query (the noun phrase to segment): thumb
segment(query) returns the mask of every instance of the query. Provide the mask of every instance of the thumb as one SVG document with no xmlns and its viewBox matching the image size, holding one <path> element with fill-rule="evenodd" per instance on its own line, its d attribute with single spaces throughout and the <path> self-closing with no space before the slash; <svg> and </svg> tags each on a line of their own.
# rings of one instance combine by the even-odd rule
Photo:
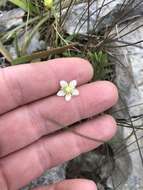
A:
<svg viewBox="0 0 143 190">
<path fill-rule="evenodd" d="M 35 190 L 97 190 L 95 183 L 93 181 L 81 179 L 76 179 L 72 180 L 67 180 L 51 185 L 38 188 L 34 189 Z"/>
</svg>

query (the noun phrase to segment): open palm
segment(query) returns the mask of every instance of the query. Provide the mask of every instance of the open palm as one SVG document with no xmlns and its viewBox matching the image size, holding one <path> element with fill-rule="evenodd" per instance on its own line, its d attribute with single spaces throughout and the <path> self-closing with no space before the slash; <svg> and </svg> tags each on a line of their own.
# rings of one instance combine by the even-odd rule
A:
<svg viewBox="0 0 143 190">
<path fill-rule="evenodd" d="M 90 83 L 86 83 L 92 79 L 93 71 L 91 65 L 85 60 L 77 58 L 63 58 L 41 63 L 20 65 L 21 66 L 8 67 L 0 70 L 0 190 L 16 190 L 24 186 L 29 182 L 42 174 L 47 169 L 55 166 L 73 158 L 84 152 L 86 152 L 99 146 L 102 142 L 110 139 L 116 133 L 116 124 L 113 118 L 108 115 L 98 115 L 117 103 L 118 96 L 117 89 L 112 83 L 105 81 L 101 81 Z M 66 180 L 60 183 L 54 184 L 50 186 L 38 188 L 38 190 L 95 190 L 96 188 L 95 184 L 91 181 L 78 179 L 80 180 Z M 77 80 L 79 96 L 73 97 L 71 101 L 66 102 L 64 98 L 56 96 L 56 94 L 59 89 L 59 84 L 60 80 L 67 80 L 65 81 Z M 60 129 L 70 125 L 74 125 L 70 129 L 65 131 Z M 76 123 L 79 121 L 91 117 L 91 119 L 81 123 Z M 99 139 L 94 141 L 91 139 Z M 89 138 L 84 138 L 85 135 Z"/>
</svg>

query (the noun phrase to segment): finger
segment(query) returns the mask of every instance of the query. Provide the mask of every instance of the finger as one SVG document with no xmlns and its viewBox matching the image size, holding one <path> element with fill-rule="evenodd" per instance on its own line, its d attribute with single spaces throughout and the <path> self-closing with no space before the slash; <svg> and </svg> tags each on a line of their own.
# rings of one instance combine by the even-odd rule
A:
<svg viewBox="0 0 143 190">
<path fill-rule="evenodd" d="M 80 94 L 78 97 L 74 97 L 71 102 L 66 102 L 63 97 L 52 96 L 49 98 L 39 101 L 27 106 L 22 107 L 4 115 L 0 119 L 0 156 L 3 156 L 9 153 L 17 150 L 37 140 L 43 136 L 60 129 L 65 126 L 70 125 L 78 121 L 95 115 L 99 113 L 104 111 L 112 106 L 116 103 L 118 96 L 116 87 L 111 83 L 103 81 L 101 82 L 97 82 L 81 86 L 79 89 Z"/>
<path fill-rule="evenodd" d="M 67 180 L 57 183 L 53 185 L 43 187 L 34 189 L 35 190 L 97 190 L 95 183 L 93 181 L 81 179 L 75 179 L 73 180 Z"/>
<path fill-rule="evenodd" d="M 1 86 L 0 95 L 0 99 L 1 103 L 0 108 L 0 114 L 6 112 L 19 106 L 30 102 L 50 95 L 54 93 L 58 90 L 59 86 L 59 81 L 63 79 L 69 81 L 73 79 L 77 80 L 79 85 L 87 82 L 92 79 L 93 72 L 92 68 L 88 61 L 82 59 L 76 58 L 66 58 L 60 59 L 50 60 L 46 62 L 34 64 L 29 64 L 17 66 L 9 67 L 0 70 L 0 88 Z"/>
<path fill-rule="evenodd" d="M 114 120 L 111 116 L 105 115 L 84 123 L 76 126 L 74 129 L 75 132 L 69 131 L 59 133 L 55 135 L 52 135 L 48 137 L 44 137 L 40 140 L 30 146 L 10 155 L 0 160 L 0 168 L 1 174 L 0 178 L 2 182 L 0 184 L 7 184 L 7 189 L 13 190 L 18 189 L 26 184 L 35 178 L 41 175 L 47 168 L 51 168 L 75 157 L 82 153 L 83 153 L 95 148 L 101 144 L 101 142 L 109 140 L 116 132 L 116 124 Z M 83 136 L 87 136 L 89 138 L 84 138 Z"/>
</svg>

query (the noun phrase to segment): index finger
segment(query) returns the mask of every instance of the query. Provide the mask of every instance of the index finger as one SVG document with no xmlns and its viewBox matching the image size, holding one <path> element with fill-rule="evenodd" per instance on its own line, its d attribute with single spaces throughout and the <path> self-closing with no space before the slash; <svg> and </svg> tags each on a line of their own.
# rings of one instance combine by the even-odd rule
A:
<svg viewBox="0 0 143 190">
<path fill-rule="evenodd" d="M 49 96 L 53 94 L 58 91 L 59 85 L 59 81 L 64 79 L 68 81 L 73 80 L 77 80 L 78 84 L 79 85 L 83 84 L 91 80 L 93 73 L 92 67 L 88 61 L 78 58 L 63 58 L 59 59 L 55 59 L 40 63 L 20 65 L 18 66 L 8 67 L 0 70 L 0 88 L 1 86 L 0 95 L 0 115 L 15 108 L 30 102 Z"/>
</svg>

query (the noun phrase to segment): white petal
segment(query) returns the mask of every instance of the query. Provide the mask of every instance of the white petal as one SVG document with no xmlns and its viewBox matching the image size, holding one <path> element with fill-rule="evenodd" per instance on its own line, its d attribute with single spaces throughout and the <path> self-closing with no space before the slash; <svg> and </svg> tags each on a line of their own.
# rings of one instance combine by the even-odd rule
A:
<svg viewBox="0 0 143 190">
<path fill-rule="evenodd" d="M 77 96 L 79 95 L 79 91 L 76 89 L 74 89 L 72 95 Z"/>
<path fill-rule="evenodd" d="M 77 81 L 75 80 L 71 80 L 73 81 L 70 81 L 69 85 L 74 88 L 77 86 Z"/>
<path fill-rule="evenodd" d="M 65 96 L 65 92 L 63 90 L 59 90 L 61 91 L 58 91 L 57 96 Z"/>
<path fill-rule="evenodd" d="M 60 86 L 63 88 L 67 86 L 68 84 L 66 81 L 62 80 L 60 82 Z"/>
<path fill-rule="evenodd" d="M 69 94 L 65 96 L 65 100 L 68 101 L 70 101 L 72 96 L 70 95 L 72 94 Z"/>
</svg>

